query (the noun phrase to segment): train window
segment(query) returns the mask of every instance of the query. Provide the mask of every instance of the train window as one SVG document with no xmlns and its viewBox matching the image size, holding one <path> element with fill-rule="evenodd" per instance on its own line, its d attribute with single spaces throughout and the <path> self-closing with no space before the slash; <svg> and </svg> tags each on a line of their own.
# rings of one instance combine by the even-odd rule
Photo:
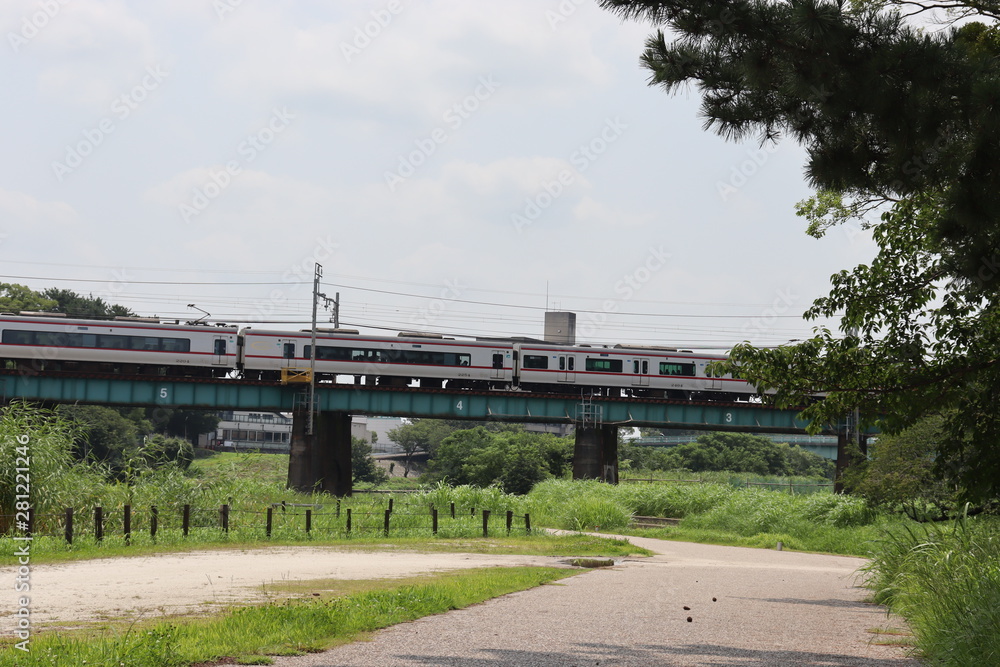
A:
<svg viewBox="0 0 1000 667">
<path fill-rule="evenodd" d="M 548 357 L 541 355 L 524 355 L 523 360 L 523 368 L 528 369 L 548 369 Z"/>
<path fill-rule="evenodd" d="M 559 359 L 559 368 L 560 372 L 565 370 L 566 359 L 564 356 L 560 356 Z"/>
<path fill-rule="evenodd" d="M 190 352 L 190 339 L 170 338 L 160 338 L 161 350 L 167 352 Z"/>
<path fill-rule="evenodd" d="M 574 371 L 575 369 L 575 358 L 571 356 L 568 359 L 568 370 L 570 371 Z"/>
<path fill-rule="evenodd" d="M 221 339 L 216 339 L 214 343 L 214 355 L 227 355 L 227 345 L 225 340 Z"/>
<path fill-rule="evenodd" d="M 642 363 L 642 374 L 646 375 L 649 373 L 648 360 L 643 360 Z"/>
<path fill-rule="evenodd" d="M 98 347 L 105 349 L 129 349 L 129 337 L 120 335 L 101 334 L 97 338 Z"/>
<path fill-rule="evenodd" d="M 586 371 L 608 372 L 615 372 L 620 373 L 623 369 L 623 361 L 619 359 L 600 359 L 588 358 L 585 362 L 585 367 Z"/>
<path fill-rule="evenodd" d="M 659 371 L 660 375 L 687 376 L 695 376 L 695 365 L 686 363 L 664 362 L 660 362 L 659 367 Z"/>
<path fill-rule="evenodd" d="M 492 356 L 492 369 L 503 369 L 504 365 L 503 364 L 503 355 L 499 353 L 494 353 Z"/>
<path fill-rule="evenodd" d="M 33 345 L 33 339 L 32 332 L 24 331 L 6 330 L 3 331 L 1 340 L 3 344 L 17 345 Z"/>
<path fill-rule="evenodd" d="M 635 374 L 639 374 L 640 370 L 640 364 L 639 360 L 634 360 L 633 365 L 633 373 Z"/>
</svg>

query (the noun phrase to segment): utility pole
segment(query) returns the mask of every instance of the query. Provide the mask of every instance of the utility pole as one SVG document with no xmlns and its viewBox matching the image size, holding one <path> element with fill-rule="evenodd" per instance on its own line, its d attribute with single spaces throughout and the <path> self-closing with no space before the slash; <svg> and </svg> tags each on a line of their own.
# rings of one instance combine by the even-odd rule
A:
<svg viewBox="0 0 1000 667">
<path fill-rule="evenodd" d="M 340 294 L 338 291 L 335 295 L 334 307 L 333 316 L 334 328 L 339 330 L 340 326 L 339 318 L 340 302 Z"/>
<path fill-rule="evenodd" d="M 310 357 L 310 376 L 308 416 L 306 428 L 307 435 L 313 435 L 314 431 L 315 396 L 316 382 L 315 376 L 317 313 L 318 300 L 320 295 L 319 290 L 320 279 L 322 276 L 322 266 L 318 263 L 315 264 L 314 278 L 312 312 L 311 340 Z"/>
</svg>

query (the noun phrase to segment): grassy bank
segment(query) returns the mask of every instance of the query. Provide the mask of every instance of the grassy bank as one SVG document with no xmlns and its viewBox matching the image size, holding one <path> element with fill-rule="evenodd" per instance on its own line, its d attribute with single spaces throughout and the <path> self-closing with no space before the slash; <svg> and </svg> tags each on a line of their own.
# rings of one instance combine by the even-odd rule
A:
<svg viewBox="0 0 1000 667">
<path fill-rule="evenodd" d="M 878 539 L 888 527 L 908 523 L 903 519 L 876 513 L 858 498 L 827 493 L 797 495 L 754 488 L 740 489 L 728 484 L 642 484 L 613 486 L 596 482 L 547 481 L 537 485 L 528 497 L 529 509 L 541 524 L 573 530 L 632 532 L 652 537 L 710 543 L 773 548 L 779 540 L 789 549 L 859 556 L 869 555 Z M 629 525 L 632 515 L 681 518 L 680 526 L 654 530 L 630 531 Z"/>
<path fill-rule="evenodd" d="M 1000 664 L 1000 520 L 996 517 L 962 518 L 952 523 L 928 526 L 909 527 L 895 532 L 880 542 L 869 569 L 869 583 L 875 593 L 875 599 L 906 618 L 915 637 L 918 650 L 934 665 L 979 666 Z"/>
<path fill-rule="evenodd" d="M 238 608 L 218 616 L 174 623 L 156 622 L 95 632 L 47 633 L 32 639 L 28 653 L 6 645 L 0 652 L 0 666 L 32 666 L 125 665 L 132 667 L 170 667 L 236 658 L 243 664 L 267 664 L 266 655 L 291 655 L 314 652 L 354 640 L 365 633 L 410 620 L 468 606 L 497 596 L 537 586 L 576 574 L 579 570 L 548 568 L 489 568 L 421 577 L 417 580 L 378 582 L 368 590 L 345 595 L 330 595 L 326 592 L 303 591 L 300 597 L 273 604 Z"/>
</svg>

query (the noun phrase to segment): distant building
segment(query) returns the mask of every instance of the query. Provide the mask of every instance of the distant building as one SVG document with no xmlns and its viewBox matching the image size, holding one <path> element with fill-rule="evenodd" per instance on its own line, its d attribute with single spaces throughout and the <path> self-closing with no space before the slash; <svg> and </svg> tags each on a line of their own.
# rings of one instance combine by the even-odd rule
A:
<svg viewBox="0 0 1000 667">
<path fill-rule="evenodd" d="M 290 449 L 290 440 L 292 428 L 292 418 L 290 413 L 234 411 L 224 411 L 217 414 L 221 419 L 215 431 L 199 436 L 199 445 L 207 448 L 231 451 L 257 451 L 269 453 L 288 453 Z"/>
<path fill-rule="evenodd" d="M 218 412 L 220 422 L 216 430 L 199 436 L 199 447 L 228 451 L 257 451 L 267 453 L 289 453 L 293 421 L 291 413 L 235 411 Z M 352 417 L 351 436 L 372 443 L 374 434 L 373 453 L 401 453 L 402 449 L 389 440 L 388 432 L 404 423 L 401 418 L 389 417 L 371 417 L 359 415 Z"/>
</svg>

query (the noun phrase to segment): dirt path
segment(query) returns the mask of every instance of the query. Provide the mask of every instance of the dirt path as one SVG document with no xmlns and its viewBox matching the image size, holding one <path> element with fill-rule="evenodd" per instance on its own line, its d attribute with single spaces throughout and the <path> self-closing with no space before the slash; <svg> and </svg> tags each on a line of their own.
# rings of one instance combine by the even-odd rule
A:
<svg viewBox="0 0 1000 667">
<path fill-rule="evenodd" d="M 128 558 L 99 559 L 59 564 L 35 565 L 31 568 L 31 599 L 32 621 L 36 628 L 70 627 L 111 618 L 128 620 L 178 614 L 202 613 L 236 602 L 258 602 L 269 598 L 268 586 L 275 583 L 320 579 L 367 579 L 401 577 L 430 572 L 489 566 L 538 565 L 562 565 L 558 559 L 540 557 L 442 553 L 424 554 L 401 551 L 383 552 L 339 551 L 333 548 L 310 547 L 245 550 L 218 550 Z M 15 567 L 0 568 L 0 582 L 9 582 L 12 590 L 16 576 Z M 1 632 L 7 636 L 13 632 L 12 618 L 6 617 Z"/>
<path fill-rule="evenodd" d="M 368 642 L 357 642 L 317 655 L 275 659 L 274 667 L 438 667 L 561 667 L 595 665 L 622 667 L 690 666 L 875 667 L 909 667 L 920 664 L 906 657 L 904 648 L 874 644 L 871 629 L 901 624 L 878 607 L 862 602 L 866 591 L 857 587 L 855 574 L 862 559 L 628 538 L 659 554 L 649 559 L 628 559 L 622 565 L 562 580 L 559 585 L 545 586 L 491 600 L 481 605 L 388 628 Z"/>
</svg>

